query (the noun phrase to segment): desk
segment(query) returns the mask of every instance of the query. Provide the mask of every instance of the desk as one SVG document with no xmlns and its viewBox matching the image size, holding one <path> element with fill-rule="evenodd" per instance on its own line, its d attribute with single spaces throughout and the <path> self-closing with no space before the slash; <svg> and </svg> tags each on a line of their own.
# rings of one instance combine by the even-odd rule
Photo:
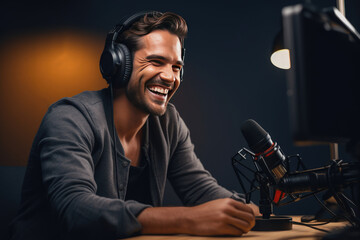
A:
<svg viewBox="0 0 360 240">
<path fill-rule="evenodd" d="M 293 224 L 292 230 L 280 231 L 252 231 L 239 237 L 206 237 L 183 235 L 145 235 L 129 238 L 126 240 L 276 240 L 281 240 L 294 239 L 298 240 L 307 239 L 305 240 L 314 239 L 319 239 L 327 233 L 320 231 L 305 226 Z M 316 226 L 317 228 L 325 230 L 333 230 L 345 227 L 347 222 L 335 222 L 320 226 Z M 293 221 L 300 222 L 300 216 L 293 216 Z"/>
</svg>

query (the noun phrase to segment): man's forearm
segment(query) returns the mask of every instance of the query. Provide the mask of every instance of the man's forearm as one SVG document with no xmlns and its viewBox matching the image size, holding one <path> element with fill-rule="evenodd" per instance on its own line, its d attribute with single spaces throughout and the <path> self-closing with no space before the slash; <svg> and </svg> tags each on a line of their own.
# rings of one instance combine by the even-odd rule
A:
<svg viewBox="0 0 360 240">
<path fill-rule="evenodd" d="M 247 205 L 232 199 L 231 198 L 214 200 L 194 207 L 168 207 L 148 208 L 144 210 L 139 214 L 138 219 L 142 226 L 141 234 L 177 234 L 179 233 L 195 235 L 241 235 L 248 232 L 255 225 L 255 219 L 253 210 Z"/>
<path fill-rule="evenodd" d="M 185 233 L 189 233 L 189 230 L 187 228 L 187 218 L 186 220 L 187 211 L 189 211 L 189 207 L 158 207 L 154 208 L 147 208 L 141 212 L 141 214 L 137 217 L 142 226 L 141 234 L 170 234 Z"/>
</svg>

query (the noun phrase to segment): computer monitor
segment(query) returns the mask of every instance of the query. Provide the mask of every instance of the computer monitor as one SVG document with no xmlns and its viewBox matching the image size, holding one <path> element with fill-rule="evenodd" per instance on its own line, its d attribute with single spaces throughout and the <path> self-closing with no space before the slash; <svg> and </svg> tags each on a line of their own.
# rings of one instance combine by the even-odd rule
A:
<svg viewBox="0 0 360 240">
<path fill-rule="evenodd" d="M 290 51 L 291 68 L 287 71 L 287 87 L 291 127 L 294 144 L 332 143 L 342 143 L 351 140 L 359 141 L 360 137 L 360 36 L 347 19 L 335 8 L 320 11 L 310 6 L 300 4 L 283 8 L 282 15 L 284 38 L 284 44 Z"/>
</svg>

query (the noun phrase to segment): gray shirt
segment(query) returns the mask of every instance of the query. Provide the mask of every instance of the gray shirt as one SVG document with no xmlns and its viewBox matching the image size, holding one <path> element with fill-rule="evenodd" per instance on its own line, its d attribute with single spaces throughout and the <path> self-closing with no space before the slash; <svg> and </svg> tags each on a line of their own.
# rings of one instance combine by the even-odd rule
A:
<svg viewBox="0 0 360 240">
<path fill-rule="evenodd" d="M 87 91 L 73 97 L 61 99 L 50 107 L 43 120 L 33 143 L 23 184 L 21 206 L 19 213 L 12 225 L 13 239 L 114 239 L 133 235 L 141 231 L 141 226 L 136 217 L 141 211 L 150 206 L 131 200 L 125 201 L 130 164 L 129 160 L 125 158 L 124 151 L 116 135 L 117 156 L 115 162 L 111 118 L 111 106 L 108 88 L 100 91 Z M 230 197 L 232 193 L 217 184 L 216 180 L 205 169 L 195 154 L 189 131 L 185 124 L 172 104 L 168 104 L 166 113 L 162 117 L 150 115 L 144 127 L 145 132 L 143 148 L 147 160 L 149 164 L 150 188 L 152 206 L 161 206 L 167 178 L 185 206 L 197 205 L 218 198 Z"/>
</svg>

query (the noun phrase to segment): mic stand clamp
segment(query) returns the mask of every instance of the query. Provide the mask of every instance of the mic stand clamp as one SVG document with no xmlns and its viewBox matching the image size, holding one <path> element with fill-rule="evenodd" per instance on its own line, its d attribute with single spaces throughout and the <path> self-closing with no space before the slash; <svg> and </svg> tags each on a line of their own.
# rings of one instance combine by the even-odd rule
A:
<svg viewBox="0 0 360 240">
<path fill-rule="evenodd" d="M 268 196 L 270 195 L 270 190 L 268 184 L 263 180 L 261 180 L 260 185 L 260 195 L 259 206 L 260 212 L 263 216 L 264 219 L 269 219 L 271 215 L 273 212 L 273 206 L 271 201 Z"/>
<path fill-rule="evenodd" d="M 265 179 L 266 178 L 261 178 L 257 180 L 259 180 L 260 184 L 260 195 L 259 206 L 260 212 L 263 216 L 257 216 L 255 225 L 251 231 L 271 231 L 292 230 L 292 218 L 283 216 L 271 216 L 273 212 L 273 207 L 271 199 L 269 199 L 270 193 L 270 189 L 269 185 Z"/>
</svg>

